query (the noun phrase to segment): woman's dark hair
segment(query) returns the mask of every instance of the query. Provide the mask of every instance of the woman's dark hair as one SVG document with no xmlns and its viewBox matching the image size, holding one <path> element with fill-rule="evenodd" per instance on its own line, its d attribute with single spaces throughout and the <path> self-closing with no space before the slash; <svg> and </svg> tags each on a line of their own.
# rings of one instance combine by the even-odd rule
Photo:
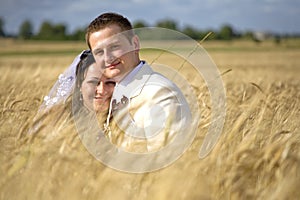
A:
<svg viewBox="0 0 300 200">
<path fill-rule="evenodd" d="M 76 67 L 76 77 L 78 81 L 78 77 L 83 75 L 83 78 L 84 78 L 84 74 L 89 66 L 95 62 L 95 60 L 91 51 L 90 50 L 87 50 L 83 51 L 80 57 L 80 60 Z M 85 79 L 82 79 L 80 80 L 82 81 Z M 80 85 L 81 87 L 81 84 Z"/>
<path fill-rule="evenodd" d="M 95 63 L 95 59 L 94 59 L 93 55 L 90 50 L 86 50 L 81 54 L 80 59 L 80 60 L 76 67 L 76 87 L 79 88 L 81 87 L 83 80 L 84 82 L 85 77 L 88 67 L 94 63 Z"/>
<path fill-rule="evenodd" d="M 95 60 L 91 51 L 90 50 L 86 50 L 84 51 L 83 51 L 80 57 L 80 60 L 76 67 L 76 78 L 74 92 L 73 102 L 73 106 L 77 107 L 79 110 L 83 105 L 82 98 L 80 89 L 85 78 L 88 69 L 94 62 L 95 64 Z M 76 108 L 75 110 L 77 110 Z"/>
</svg>

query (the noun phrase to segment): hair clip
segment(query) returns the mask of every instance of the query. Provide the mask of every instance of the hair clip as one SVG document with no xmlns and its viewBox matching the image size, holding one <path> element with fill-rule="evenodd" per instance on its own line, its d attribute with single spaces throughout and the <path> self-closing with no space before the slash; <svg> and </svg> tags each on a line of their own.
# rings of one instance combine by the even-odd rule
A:
<svg viewBox="0 0 300 200">
<path fill-rule="evenodd" d="M 80 56 L 80 60 L 81 60 L 85 58 L 90 54 L 91 54 L 91 51 L 89 50 L 84 50 Z"/>
</svg>

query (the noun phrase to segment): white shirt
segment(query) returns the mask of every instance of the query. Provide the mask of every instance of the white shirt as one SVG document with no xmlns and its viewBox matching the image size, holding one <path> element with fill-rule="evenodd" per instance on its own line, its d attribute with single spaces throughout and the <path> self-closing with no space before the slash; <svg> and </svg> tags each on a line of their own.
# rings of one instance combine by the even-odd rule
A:
<svg viewBox="0 0 300 200">
<path fill-rule="evenodd" d="M 132 80 L 133 78 L 138 72 L 145 63 L 145 61 L 140 61 L 140 63 L 128 74 L 118 83 L 117 82 L 116 86 L 119 84 L 125 86 L 129 84 Z"/>
<path fill-rule="evenodd" d="M 118 83 L 116 83 L 114 90 L 113 96 L 112 100 L 115 99 L 118 101 L 116 102 L 121 102 L 120 101 L 123 96 L 123 91 L 125 91 L 124 88 L 126 88 L 127 85 L 133 81 L 133 79 L 135 76 L 145 63 L 145 61 L 140 61 L 140 63 L 131 71 Z"/>
</svg>

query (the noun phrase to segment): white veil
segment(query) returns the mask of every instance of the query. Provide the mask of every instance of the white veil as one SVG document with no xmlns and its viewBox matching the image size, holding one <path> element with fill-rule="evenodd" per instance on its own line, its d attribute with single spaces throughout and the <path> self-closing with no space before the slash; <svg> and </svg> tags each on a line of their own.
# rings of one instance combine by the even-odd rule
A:
<svg viewBox="0 0 300 200">
<path fill-rule="evenodd" d="M 58 76 L 58 79 L 53 86 L 47 96 L 44 97 L 44 100 L 38 111 L 38 112 L 42 112 L 43 111 L 48 110 L 53 106 L 58 104 L 65 103 L 65 102 L 69 96 L 73 93 L 74 86 L 76 81 L 76 67 L 81 59 L 81 57 L 84 51 L 83 51 L 78 55 L 76 56 L 72 63 L 63 73 Z"/>
<path fill-rule="evenodd" d="M 43 118 L 47 115 L 47 111 L 49 111 L 53 106 L 61 104 L 64 104 L 70 95 L 74 94 L 73 93 L 76 80 L 76 68 L 81 59 L 83 53 L 87 51 L 88 50 L 84 50 L 78 55 L 75 58 L 71 64 L 63 73 L 58 76 L 58 79 L 54 84 L 50 90 L 47 96 L 44 97 L 44 100 L 40 106 L 38 111 L 34 118 L 33 119 L 33 123 L 31 128 L 30 128 L 28 133 L 31 134 L 35 133 L 41 128 L 43 123 L 42 124 Z"/>
</svg>

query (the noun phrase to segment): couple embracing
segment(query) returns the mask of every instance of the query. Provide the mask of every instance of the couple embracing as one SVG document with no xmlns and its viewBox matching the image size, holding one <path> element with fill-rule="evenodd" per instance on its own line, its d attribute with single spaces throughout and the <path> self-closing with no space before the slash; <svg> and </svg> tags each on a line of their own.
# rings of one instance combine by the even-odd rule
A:
<svg viewBox="0 0 300 200">
<path fill-rule="evenodd" d="M 162 75 L 154 71 L 146 61 L 140 60 L 139 52 L 140 48 L 140 42 L 138 37 L 134 32 L 131 24 L 127 18 L 115 13 L 104 13 L 99 16 L 90 23 L 87 29 L 86 36 L 86 41 L 90 50 L 83 51 L 74 61 L 67 71 L 70 76 L 63 76 L 42 105 L 43 109 L 55 106 L 61 99 L 65 100 L 71 93 L 73 97 L 73 114 L 79 116 L 85 117 L 84 111 L 96 114 L 99 127 L 110 142 L 125 151 L 141 153 L 157 151 L 172 142 L 176 134 L 184 132 L 189 126 L 191 122 L 191 111 L 187 102 L 184 96 L 180 90 L 173 82 Z"/>
</svg>

